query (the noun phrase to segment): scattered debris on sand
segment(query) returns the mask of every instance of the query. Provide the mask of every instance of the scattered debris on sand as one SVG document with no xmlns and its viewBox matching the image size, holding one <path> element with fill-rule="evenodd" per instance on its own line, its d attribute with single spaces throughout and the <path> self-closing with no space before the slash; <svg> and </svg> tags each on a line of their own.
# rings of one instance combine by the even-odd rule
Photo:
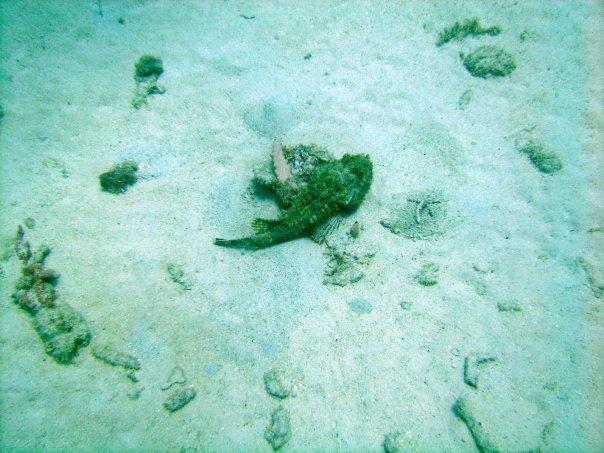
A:
<svg viewBox="0 0 604 453">
<path fill-rule="evenodd" d="M 522 311 L 522 307 L 519 301 L 513 300 L 514 301 L 499 302 L 497 306 L 499 312 L 520 312 Z"/>
<path fill-rule="evenodd" d="M 458 100 L 458 108 L 462 111 L 466 109 L 473 97 L 473 91 L 471 89 L 465 90 Z"/>
<path fill-rule="evenodd" d="M 140 369 L 140 361 L 135 357 L 129 354 L 120 351 L 110 345 L 95 345 L 92 349 L 93 356 L 99 360 L 112 366 L 121 367 L 127 370 L 133 370 L 135 371 Z"/>
<path fill-rule="evenodd" d="M 439 47 L 447 43 L 452 40 L 460 41 L 469 36 L 475 37 L 483 35 L 496 36 L 501 32 L 500 26 L 482 27 L 477 17 L 464 20 L 463 22 L 455 22 L 455 24 L 442 30 L 439 35 L 436 45 Z"/>
<path fill-rule="evenodd" d="M 192 400 L 194 399 L 197 393 L 194 387 L 191 385 L 182 389 L 175 389 L 167 398 L 162 405 L 169 411 L 174 412 L 181 409 L 186 405 Z"/>
<path fill-rule="evenodd" d="M 135 109 L 139 109 L 143 105 L 147 104 L 147 98 L 152 95 L 165 93 L 166 89 L 164 87 L 157 84 L 159 78 L 164 70 L 161 58 L 150 55 L 142 55 L 135 64 L 135 72 L 134 77 L 136 84 L 136 88 L 134 97 L 132 101 L 132 105 Z"/>
<path fill-rule="evenodd" d="M 265 431 L 265 438 L 272 446 L 273 450 L 277 450 L 284 446 L 289 440 L 291 436 L 291 429 L 290 416 L 288 410 L 282 407 L 279 407 L 273 411 L 271 415 L 271 420 L 269 425 Z"/>
<path fill-rule="evenodd" d="M 488 363 L 495 362 L 496 358 L 493 356 L 486 355 L 470 354 L 465 358 L 464 363 L 464 382 L 472 387 L 477 388 L 478 384 L 478 380 L 481 366 Z"/>
<path fill-rule="evenodd" d="M 69 178 L 70 174 L 65 163 L 61 160 L 53 157 L 49 157 L 42 161 L 44 167 L 52 169 L 57 171 L 61 177 L 65 179 Z"/>
<path fill-rule="evenodd" d="M 45 261 L 52 250 L 46 245 L 42 245 L 32 254 L 30 243 L 24 238 L 25 232 L 24 228 L 19 225 L 14 244 L 16 255 L 22 263 L 22 276 L 17 280 L 12 298 L 18 306 L 29 313 L 33 318 L 33 325 L 45 345 L 46 352 L 59 363 L 64 364 L 71 363 L 81 348 L 90 344 L 91 334 L 83 317 L 67 304 L 56 304 L 57 295 L 55 288 L 59 278 L 59 274 L 45 266 Z"/>
<path fill-rule="evenodd" d="M 346 286 L 360 281 L 365 275 L 362 269 L 370 263 L 375 254 L 374 252 L 370 252 L 362 254 L 357 254 L 338 247 L 328 245 L 325 254 L 327 258 L 327 262 L 324 274 L 323 284 L 339 286 Z"/>
<path fill-rule="evenodd" d="M 416 282 L 423 286 L 433 286 L 437 284 L 440 271 L 440 266 L 435 263 L 428 263 L 424 265 L 414 277 Z"/>
<path fill-rule="evenodd" d="M 477 48 L 468 54 L 461 53 L 460 56 L 464 65 L 472 76 L 482 78 L 501 77 L 509 75 L 516 69 L 516 65 L 511 54 L 499 47 L 494 45 L 485 45 Z"/>
<path fill-rule="evenodd" d="M 133 161 L 129 160 L 125 160 L 115 165 L 109 170 L 101 174 L 99 178 L 101 189 L 106 192 L 113 194 L 122 194 L 126 192 L 128 188 L 136 183 L 138 178 L 137 177 L 138 165 Z"/>
<path fill-rule="evenodd" d="M 192 285 L 188 278 L 187 278 L 183 269 L 181 265 L 171 262 L 166 265 L 166 269 L 171 280 L 178 285 L 184 290 L 192 290 Z"/>
<path fill-rule="evenodd" d="M 446 225 L 445 221 L 447 211 L 446 209 L 447 201 L 443 194 L 440 190 L 432 189 L 410 194 L 402 204 L 397 201 L 388 218 L 381 220 L 380 224 L 389 230 L 394 234 L 401 235 L 409 239 L 425 239 L 437 235 L 442 234 Z"/>
<path fill-rule="evenodd" d="M 183 369 L 179 366 L 175 366 L 171 371 L 169 376 L 165 382 L 159 387 L 163 391 L 170 389 L 173 385 L 184 385 L 187 383 L 187 379 Z"/>
</svg>

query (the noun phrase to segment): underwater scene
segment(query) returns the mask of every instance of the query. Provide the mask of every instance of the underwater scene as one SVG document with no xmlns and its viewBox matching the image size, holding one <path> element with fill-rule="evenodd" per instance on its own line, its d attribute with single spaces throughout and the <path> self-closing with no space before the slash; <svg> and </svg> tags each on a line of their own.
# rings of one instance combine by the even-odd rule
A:
<svg viewBox="0 0 604 453">
<path fill-rule="evenodd" d="M 0 452 L 604 452 L 604 343 L 603 339 L 604 249 L 604 3 L 598 0 L 0 0 Z"/>
</svg>

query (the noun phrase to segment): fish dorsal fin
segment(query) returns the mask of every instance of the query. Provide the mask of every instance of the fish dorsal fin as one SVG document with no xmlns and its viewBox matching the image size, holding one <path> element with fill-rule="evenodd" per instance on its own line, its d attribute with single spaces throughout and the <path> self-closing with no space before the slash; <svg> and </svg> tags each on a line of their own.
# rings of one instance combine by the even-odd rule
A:
<svg viewBox="0 0 604 453">
<path fill-rule="evenodd" d="M 313 241 L 320 244 L 324 242 L 328 235 L 337 229 L 343 220 L 343 216 L 340 214 L 336 214 L 330 218 L 326 221 L 318 225 L 312 233 L 310 237 Z"/>
<path fill-rule="evenodd" d="M 260 234 L 264 233 L 268 231 L 273 227 L 277 225 L 281 221 L 277 220 L 273 220 L 257 218 L 252 221 L 252 228 L 256 234 Z"/>
</svg>

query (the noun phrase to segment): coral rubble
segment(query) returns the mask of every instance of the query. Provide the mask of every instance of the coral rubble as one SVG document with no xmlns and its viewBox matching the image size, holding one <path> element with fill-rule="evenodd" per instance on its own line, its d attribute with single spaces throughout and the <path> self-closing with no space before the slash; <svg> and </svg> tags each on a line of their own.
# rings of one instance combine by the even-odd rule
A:
<svg viewBox="0 0 604 453">
<path fill-rule="evenodd" d="M 34 327 L 45 345 L 46 352 L 61 364 L 71 363 L 81 348 L 90 344 L 91 334 L 83 317 L 67 304 L 56 304 L 57 295 L 55 289 L 59 276 L 56 272 L 45 266 L 45 261 L 51 250 L 47 245 L 41 245 L 33 254 L 29 241 L 25 240 L 25 230 L 19 225 L 15 242 L 15 252 L 22 264 L 22 275 L 15 284 L 15 291 L 12 295 L 14 302 L 33 317 L 32 322 Z"/>
</svg>

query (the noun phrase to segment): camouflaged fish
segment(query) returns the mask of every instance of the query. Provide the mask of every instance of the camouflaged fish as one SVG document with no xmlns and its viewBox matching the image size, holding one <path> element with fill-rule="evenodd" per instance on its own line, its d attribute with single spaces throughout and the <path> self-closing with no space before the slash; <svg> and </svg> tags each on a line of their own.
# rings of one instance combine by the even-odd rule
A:
<svg viewBox="0 0 604 453">
<path fill-rule="evenodd" d="M 214 244 L 221 246 L 254 250 L 306 236 L 310 236 L 337 216 L 351 213 L 358 208 L 370 187 L 372 180 L 372 164 L 368 155 L 346 154 L 339 160 L 332 159 L 318 148 L 299 145 L 293 148 L 283 148 L 277 140 L 273 148 L 273 164 L 274 180 L 264 181 L 263 185 L 273 190 L 283 211 L 278 220 L 256 219 L 251 223 L 256 235 L 244 238 L 229 240 L 216 238 Z M 291 165 L 295 162 L 306 162 L 306 171 L 296 173 L 297 168 Z"/>
</svg>

